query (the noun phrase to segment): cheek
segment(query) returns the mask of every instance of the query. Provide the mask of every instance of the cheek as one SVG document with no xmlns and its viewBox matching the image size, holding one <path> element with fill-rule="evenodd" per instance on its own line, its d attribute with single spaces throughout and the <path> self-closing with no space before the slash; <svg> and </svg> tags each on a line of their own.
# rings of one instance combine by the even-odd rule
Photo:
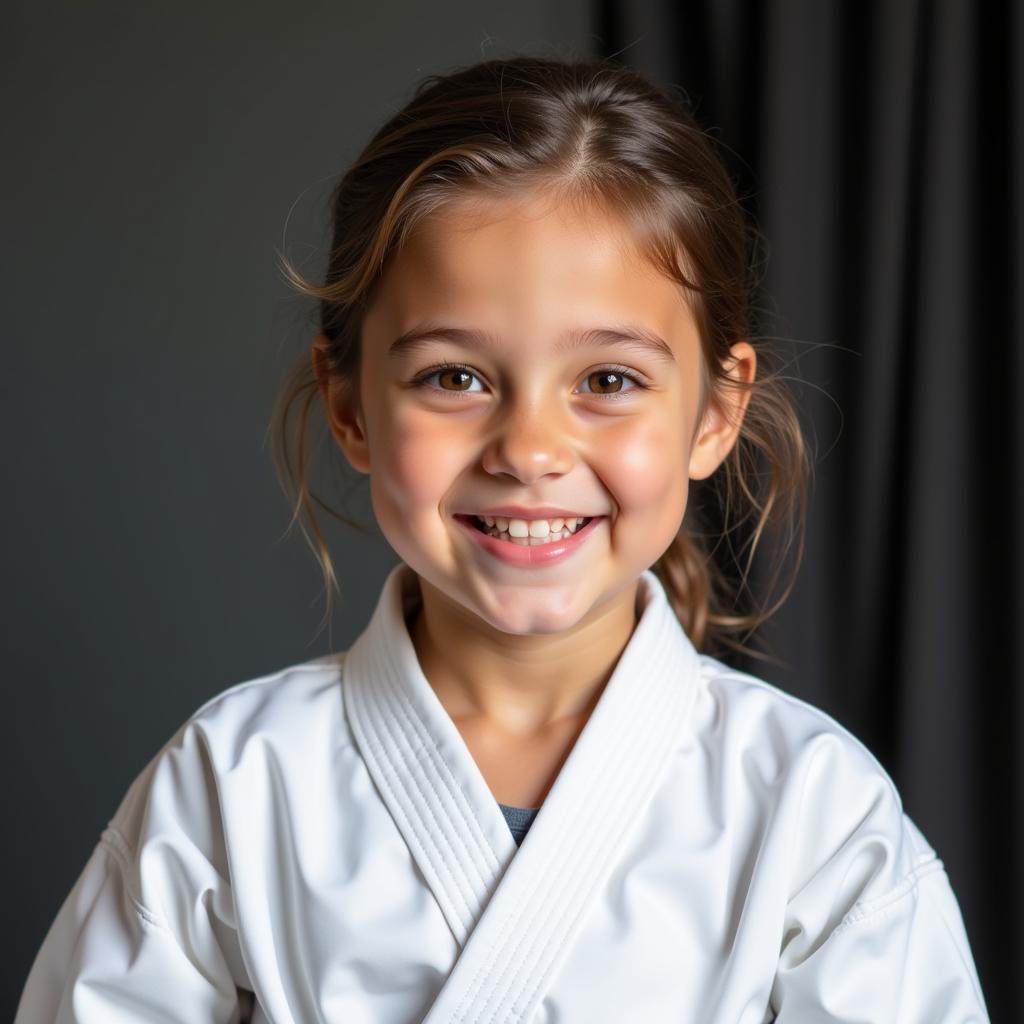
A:
<svg viewBox="0 0 1024 1024">
<path fill-rule="evenodd" d="M 657 422 L 653 422 L 639 429 L 634 425 L 620 432 L 611 431 L 603 440 L 600 457 L 601 476 L 612 495 L 630 521 L 647 526 L 663 520 L 670 520 L 677 525 L 682 518 L 687 492 L 687 448 L 683 429 Z"/>
<path fill-rule="evenodd" d="M 464 467 L 465 452 L 457 440 L 457 434 L 438 416 L 418 416 L 412 411 L 400 412 L 388 419 L 377 436 L 370 438 L 371 449 L 374 453 L 371 476 L 372 489 L 381 501 L 394 507 L 404 516 L 415 516 L 421 512 L 436 512 L 438 503 Z"/>
</svg>

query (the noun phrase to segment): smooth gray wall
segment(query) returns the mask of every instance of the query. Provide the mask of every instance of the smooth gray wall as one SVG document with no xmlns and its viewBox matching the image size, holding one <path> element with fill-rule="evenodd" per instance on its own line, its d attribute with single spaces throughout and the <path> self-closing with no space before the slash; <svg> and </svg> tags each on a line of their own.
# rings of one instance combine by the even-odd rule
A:
<svg viewBox="0 0 1024 1024">
<path fill-rule="evenodd" d="M 397 559 L 382 538 L 373 544 L 337 525 L 328 534 L 347 589 L 328 636 L 321 576 L 299 533 L 283 536 L 289 512 L 275 480 L 266 435 L 273 396 L 285 371 L 310 342 L 312 307 L 294 298 L 275 267 L 281 249 L 309 275 L 323 267 L 325 205 L 329 186 L 421 76 L 513 51 L 592 57 L 600 48 L 585 0 L 495 2 L 329 4 L 299 1 L 286 4 L 228 2 L 202 6 L 48 2 L 8 4 L 2 48 L 3 216 L 3 509 L 4 763 L 6 912 L 0 1018 L 9 1019 L 43 936 L 132 779 L 195 708 L 230 685 L 349 644 L 368 619 L 383 577 Z"/>
</svg>

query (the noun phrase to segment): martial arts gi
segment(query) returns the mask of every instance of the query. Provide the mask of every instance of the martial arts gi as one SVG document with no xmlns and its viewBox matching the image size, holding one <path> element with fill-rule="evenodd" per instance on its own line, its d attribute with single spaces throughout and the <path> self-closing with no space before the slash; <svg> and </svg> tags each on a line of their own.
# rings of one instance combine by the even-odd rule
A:
<svg viewBox="0 0 1024 1024">
<path fill-rule="evenodd" d="M 819 1021 L 963 1024 L 988 1020 L 961 914 L 941 860 L 906 814 L 890 778 L 863 744 L 822 711 L 695 650 L 652 571 L 641 576 L 636 630 L 520 846 L 462 739 L 419 667 L 406 623 L 420 593 L 416 576 L 402 563 L 389 574 L 370 622 L 349 649 L 228 688 L 195 711 L 132 783 L 48 931 L 27 980 L 15 1023 L 136 1024 L 140 1021 L 377 1024 L 625 1024 L 806 1024 Z"/>
</svg>

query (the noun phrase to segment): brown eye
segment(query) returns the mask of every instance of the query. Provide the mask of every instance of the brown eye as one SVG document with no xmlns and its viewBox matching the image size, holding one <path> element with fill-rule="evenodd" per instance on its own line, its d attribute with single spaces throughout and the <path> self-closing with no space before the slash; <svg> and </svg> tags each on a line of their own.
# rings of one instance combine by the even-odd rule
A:
<svg viewBox="0 0 1024 1024">
<path fill-rule="evenodd" d="M 437 375 L 437 379 L 440 383 L 442 389 L 446 391 L 469 391 L 469 386 L 473 380 L 473 375 L 464 370 L 441 370 Z M 445 379 L 452 381 L 452 387 L 444 383 Z"/>
<path fill-rule="evenodd" d="M 609 370 L 602 370 L 590 374 L 587 379 L 593 389 L 592 393 L 601 394 L 613 394 L 621 391 L 623 377 L 620 373 Z"/>
<path fill-rule="evenodd" d="M 414 387 L 433 392 L 445 392 L 449 394 L 482 394 L 482 383 L 477 374 L 464 365 L 443 364 L 424 372 L 409 383 Z M 447 378 L 449 382 L 444 382 L 443 378 Z"/>
</svg>

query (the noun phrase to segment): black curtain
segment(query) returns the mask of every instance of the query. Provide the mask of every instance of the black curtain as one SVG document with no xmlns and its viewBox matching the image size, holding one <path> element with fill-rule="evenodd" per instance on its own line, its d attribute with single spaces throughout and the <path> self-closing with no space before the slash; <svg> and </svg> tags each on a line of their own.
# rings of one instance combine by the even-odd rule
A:
<svg viewBox="0 0 1024 1024">
<path fill-rule="evenodd" d="M 1024 4 L 1003 2 L 872 0 L 842 3 L 817 0 L 608 0 L 600 7 L 602 52 L 687 93 L 703 126 L 717 138 L 746 203 L 769 244 L 764 288 L 774 308 L 774 331 L 784 341 L 801 413 L 817 453 L 806 552 L 797 587 L 761 637 L 784 667 L 751 660 L 741 666 L 832 713 L 870 748 L 900 788 L 906 811 L 936 848 L 958 897 L 993 1020 L 1019 1019 L 1014 979 L 1024 957 L 1018 922 L 1024 918 L 1021 865 L 1022 713 L 1022 425 L 1022 183 Z"/>
</svg>

